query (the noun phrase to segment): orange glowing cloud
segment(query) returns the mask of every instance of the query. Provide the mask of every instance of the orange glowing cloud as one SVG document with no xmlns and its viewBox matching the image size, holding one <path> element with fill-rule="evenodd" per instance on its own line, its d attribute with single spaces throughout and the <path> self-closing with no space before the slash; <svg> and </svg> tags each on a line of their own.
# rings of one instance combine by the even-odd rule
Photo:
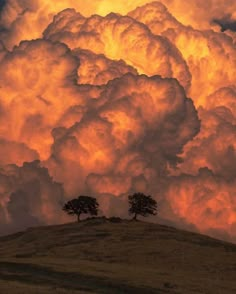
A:
<svg viewBox="0 0 236 294">
<path fill-rule="evenodd" d="M 96 14 L 104 16 L 112 12 L 119 13 L 124 15 L 133 10 L 139 6 L 142 6 L 153 1 L 145 0 L 135 0 L 131 1 L 121 0 L 116 1 L 104 0 L 95 0 L 85 3 L 84 0 L 61 0 L 52 2 L 45 0 L 8 0 L 1 12 L 0 25 L 4 27 L 4 29 L 0 34 L 5 43 L 8 48 L 13 48 L 14 45 L 18 45 L 21 40 L 28 40 L 42 37 L 42 32 L 52 20 L 54 15 L 63 10 L 72 7 L 87 17 L 93 14 Z M 198 2 L 191 0 L 183 4 L 182 0 L 160 0 L 159 2 L 165 5 L 170 11 L 181 23 L 195 27 L 197 29 L 210 29 L 208 28 L 218 29 L 212 20 L 222 17 L 222 11 L 224 11 L 224 16 L 230 15 L 234 17 L 233 11 L 235 11 L 236 5 L 234 0 L 228 0 L 226 6 L 224 0 L 211 0 L 213 1 L 198 0 Z"/>
<path fill-rule="evenodd" d="M 154 2 L 143 7 L 140 7 L 129 13 L 129 15 L 148 26 L 153 34 L 165 36 L 179 49 L 188 65 L 192 77 L 189 95 L 193 98 L 196 105 L 199 106 L 206 106 L 206 97 L 219 88 L 234 84 L 236 75 L 235 68 L 232 64 L 235 64 L 235 59 L 236 53 L 233 39 L 225 34 L 212 31 L 201 31 L 185 26 L 177 21 L 170 13 L 162 3 Z"/>
<path fill-rule="evenodd" d="M 211 0 L 189 1 L 183 4 L 183 0 L 164 0 L 151 2 L 147 0 L 123 1 L 97 0 L 93 1 L 71 0 L 50 2 L 45 0 L 8 0 L 0 13 L 0 207 L 1 233 L 23 228 L 29 225 L 60 223 L 69 220 L 60 211 L 63 201 L 84 193 L 93 195 L 98 198 L 103 213 L 107 215 L 117 214 L 127 217 L 127 194 L 137 191 L 152 194 L 159 203 L 161 218 L 186 228 L 194 228 L 201 232 L 232 241 L 236 240 L 235 190 L 236 170 L 236 68 L 235 33 L 220 26 L 235 18 L 236 1 Z"/>
<path fill-rule="evenodd" d="M 132 188 L 132 182 L 137 182 L 136 178 L 142 176 L 147 183 L 150 181 L 150 173 L 158 174 L 167 172 L 167 164 L 175 165 L 178 160 L 178 155 L 186 142 L 192 139 L 199 129 L 199 123 L 196 112 L 191 100 L 186 98 L 184 90 L 175 79 L 163 79 L 157 76 L 150 78 L 146 76 L 139 76 L 128 74 L 108 83 L 97 99 L 98 105 L 83 116 L 80 122 L 63 131 L 54 129 L 54 135 L 53 155 L 47 165 L 58 181 L 63 181 L 68 194 L 75 193 L 78 184 L 70 178 L 66 182 L 65 177 L 72 165 L 77 171 L 77 177 L 84 180 L 88 177 L 90 180 L 86 183 L 93 184 L 96 177 L 95 187 L 89 187 L 98 193 L 102 191 L 108 194 L 115 190 L 116 183 L 121 183 L 121 177 L 126 178 L 118 190 L 127 191 Z M 82 181 L 80 185 L 81 189 L 85 189 Z M 117 189 L 116 195 L 120 194 Z"/>
<path fill-rule="evenodd" d="M 109 81 L 122 76 L 127 73 L 137 74 L 137 70 L 132 67 L 127 65 L 123 60 L 115 61 L 117 60 L 108 59 L 105 55 L 101 54 L 96 54 L 88 50 L 77 49 L 72 52 L 80 61 L 80 65 L 78 69 L 78 83 L 81 84 L 100 85 L 107 84 Z"/>
<path fill-rule="evenodd" d="M 48 158 L 52 142 L 51 133 L 52 129 L 71 104 L 79 103 L 83 100 L 79 94 L 75 83 L 77 79 L 77 69 L 79 62 L 70 52 L 68 48 L 62 44 L 54 44 L 49 41 L 39 40 L 30 42 L 23 42 L 11 52 L 7 53 L 0 63 L 0 74 L 1 78 L 4 82 L 0 88 L 1 104 L 3 114 L 0 118 L 1 124 L 1 136 L 5 137 L 9 140 L 27 145 L 31 149 L 39 153 L 41 159 Z M 63 100 L 66 95 L 67 101 Z M 26 158 L 22 158 L 22 163 L 25 159 Z"/>
<path fill-rule="evenodd" d="M 182 218 L 195 225 L 200 232 L 206 233 L 233 241 L 236 241 L 236 233 L 235 229 L 236 221 L 236 216 L 235 212 L 236 208 L 235 191 L 235 181 L 231 182 L 228 182 L 219 177 L 214 176 L 214 174 L 207 169 L 201 169 L 196 176 L 184 175 L 176 178 L 172 178 L 168 189 L 167 196 L 170 200 L 170 204 L 174 212 Z"/>
<path fill-rule="evenodd" d="M 164 77 L 176 77 L 185 88 L 189 88 L 191 77 L 188 68 L 179 51 L 165 38 L 151 34 L 149 30 L 140 23 L 131 18 L 109 13 L 105 18 L 96 15 L 87 19 L 83 17 L 78 13 L 73 10 L 66 10 L 57 15 L 44 33 L 44 37 L 53 41 L 59 41 L 67 44 L 72 49 L 79 48 L 91 50 L 98 54 L 104 54 L 111 59 L 123 59 L 127 64 L 132 66 L 137 69 L 140 74 L 146 74 L 150 76 L 158 74 Z M 72 27 L 70 23 L 74 22 L 78 25 Z"/>
</svg>

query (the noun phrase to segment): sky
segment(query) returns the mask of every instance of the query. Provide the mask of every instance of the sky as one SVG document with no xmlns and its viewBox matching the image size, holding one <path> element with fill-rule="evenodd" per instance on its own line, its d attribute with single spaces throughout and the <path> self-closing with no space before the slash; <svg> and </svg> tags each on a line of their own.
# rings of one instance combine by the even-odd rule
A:
<svg viewBox="0 0 236 294">
<path fill-rule="evenodd" d="M 135 192 L 142 192 L 155 198 L 159 207 L 158 217 L 150 217 L 150 221 L 172 225 L 181 228 L 202 233 L 236 243 L 236 64 L 235 1 L 211 0 L 190 0 L 183 5 L 183 0 L 163 0 L 150 3 L 146 0 L 124 1 L 85 1 L 7 0 L 0 13 L 0 235 L 37 225 L 57 224 L 73 221 L 61 210 L 65 202 L 80 195 L 90 195 L 98 199 L 101 215 L 128 217 L 127 196 Z"/>
</svg>

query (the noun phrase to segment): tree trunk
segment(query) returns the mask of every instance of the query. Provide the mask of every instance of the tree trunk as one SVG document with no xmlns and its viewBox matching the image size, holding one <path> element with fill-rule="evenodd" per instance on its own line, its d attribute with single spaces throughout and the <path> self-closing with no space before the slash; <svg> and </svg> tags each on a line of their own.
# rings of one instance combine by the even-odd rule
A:
<svg viewBox="0 0 236 294">
<path fill-rule="evenodd" d="M 136 212 L 133 218 L 133 220 L 137 220 L 137 214 Z"/>
<path fill-rule="evenodd" d="M 79 224 L 80 220 L 80 214 L 77 214 L 77 221 Z"/>
</svg>

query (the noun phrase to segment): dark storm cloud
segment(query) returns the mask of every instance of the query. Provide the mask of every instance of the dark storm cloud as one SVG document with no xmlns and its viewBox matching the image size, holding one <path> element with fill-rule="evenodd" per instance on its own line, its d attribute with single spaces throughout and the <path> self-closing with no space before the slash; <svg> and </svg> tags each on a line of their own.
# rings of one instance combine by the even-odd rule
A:
<svg viewBox="0 0 236 294">
<path fill-rule="evenodd" d="M 58 214 L 56 217 L 56 212 L 60 210 L 60 206 L 63 202 L 64 192 L 62 185 L 54 181 L 49 174 L 48 170 L 45 168 L 40 166 L 40 163 L 37 159 L 36 161 L 24 163 L 21 167 L 14 165 L 1 166 L 0 173 L 0 197 L 1 201 L 0 208 L 0 234 L 12 232 L 25 228 L 29 226 L 34 226 L 39 224 L 54 223 L 58 223 Z"/>
<path fill-rule="evenodd" d="M 236 20 L 232 19 L 231 15 L 228 15 L 224 17 L 219 19 L 213 19 L 213 23 L 214 23 L 220 26 L 222 32 L 227 31 L 225 30 L 230 30 L 236 32 Z"/>
<path fill-rule="evenodd" d="M 5 0 L 0 0 L 0 12 L 2 8 L 3 8 L 7 1 Z"/>
</svg>

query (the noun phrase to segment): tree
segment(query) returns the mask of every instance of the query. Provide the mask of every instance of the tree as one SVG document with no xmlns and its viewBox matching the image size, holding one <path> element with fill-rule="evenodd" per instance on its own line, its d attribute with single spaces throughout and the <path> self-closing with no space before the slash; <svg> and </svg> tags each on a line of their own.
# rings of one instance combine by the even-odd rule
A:
<svg viewBox="0 0 236 294">
<path fill-rule="evenodd" d="M 63 210 L 69 214 L 70 215 L 77 215 L 77 220 L 79 223 L 80 219 L 80 215 L 83 214 L 97 215 L 98 211 L 99 204 L 97 202 L 96 198 L 95 198 L 88 196 L 79 196 L 78 198 L 70 200 L 65 204 L 64 205 Z"/>
<path fill-rule="evenodd" d="M 150 196 L 146 196 L 145 194 L 141 193 L 134 193 L 133 195 L 129 195 L 128 197 L 129 201 L 129 213 L 134 215 L 133 219 L 135 220 L 137 219 L 137 215 L 140 215 L 145 217 L 149 215 L 156 215 L 157 213 L 157 204 L 155 200 Z"/>
</svg>

